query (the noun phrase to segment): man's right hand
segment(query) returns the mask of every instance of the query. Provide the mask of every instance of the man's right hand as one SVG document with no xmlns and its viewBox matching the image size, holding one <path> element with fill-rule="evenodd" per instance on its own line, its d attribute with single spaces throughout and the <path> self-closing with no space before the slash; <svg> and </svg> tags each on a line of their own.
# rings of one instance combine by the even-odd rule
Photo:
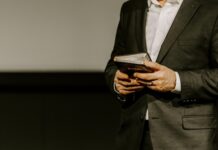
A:
<svg viewBox="0 0 218 150">
<path fill-rule="evenodd" d="M 133 93 L 134 93 L 143 89 L 145 87 L 139 84 L 141 83 L 138 83 L 136 79 L 132 78 L 130 78 L 127 74 L 123 73 L 118 70 L 115 75 L 114 81 L 116 90 L 122 95 L 127 95 Z"/>
</svg>

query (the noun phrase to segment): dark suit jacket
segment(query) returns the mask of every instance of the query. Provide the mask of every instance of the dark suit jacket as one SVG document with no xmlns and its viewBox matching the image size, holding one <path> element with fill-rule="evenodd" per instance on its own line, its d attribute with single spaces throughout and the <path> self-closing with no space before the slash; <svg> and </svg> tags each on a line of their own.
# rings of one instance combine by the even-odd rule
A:
<svg viewBox="0 0 218 150">
<path fill-rule="evenodd" d="M 182 5 L 176 17 L 162 46 L 158 57 L 157 62 L 170 68 L 178 72 L 181 80 L 181 94 L 165 93 L 160 93 L 145 89 L 141 92 L 130 95 L 126 97 L 127 101 L 122 104 L 121 120 L 120 127 L 116 140 L 117 140 L 117 150 L 139 150 L 140 145 L 143 134 L 144 118 L 147 107 L 149 111 L 149 121 L 151 137 L 154 150 L 210 150 L 215 149 L 215 145 L 214 138 L 217 125 L 216 112 L 216 103 L 218 99 L 218 5 L 215 0 L 184 0 Z M 146 45 L 145 28 L 147 5 L 146 0 L 131 0 L 123 4 L 121 11 L 120 20 L 117 32 L 114 48 L 110 59 L 105 70 L 106 81 L 113 92 L 113 83 L 115 72 L 118 70 L 112 60 L 115 55 L 135 53 L 146 51 Z"/>
</svg>

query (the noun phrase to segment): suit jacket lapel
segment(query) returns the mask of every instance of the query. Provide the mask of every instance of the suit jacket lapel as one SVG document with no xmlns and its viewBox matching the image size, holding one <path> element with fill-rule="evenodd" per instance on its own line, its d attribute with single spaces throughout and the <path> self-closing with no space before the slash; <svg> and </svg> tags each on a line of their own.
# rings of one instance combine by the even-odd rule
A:
<svg viewBox="0 0 218 150">
<path fill-rule="evenodd" d="M 135 17 L 135 31 L 137 43 L 139 49 L 137 50 L 141 52 L 147 51 L 146 44 L 145 35 L 145 31 L 146 17 L 147 17 L 146 13 L 148 8 L 147 7 L 147 1 L 145 0 L 135 0 L 135 11 L 134 9 Z"/>
<path fill-rule="evenodd" d="M 195 0 L 184 0 L 182 5 L 181 6 L 180 10 L 179 10 L 169 31 L 161 47 L 158 57 L 156 61 L 159 63 L 163 60 L 166 55 L 175 41 L 176 41 L 178 37 L 181 33 L 185 27 L 191 19 L 192 17 L 195 13 L 199 7 L 201 5 Z"/>
</svg>

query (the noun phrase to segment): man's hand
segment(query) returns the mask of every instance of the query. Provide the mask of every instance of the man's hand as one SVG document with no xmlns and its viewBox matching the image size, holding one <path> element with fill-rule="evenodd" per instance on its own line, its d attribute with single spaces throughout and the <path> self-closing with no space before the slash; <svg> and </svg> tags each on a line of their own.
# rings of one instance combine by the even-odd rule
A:
<svg viewBox="0 0 218 150">
<path fill-rule="evenodd" d="M 116 90 L 122 95 L 127 95 L 141 90 L 145 87 L 144 86 L 137 82 L 136 79 L 130 78 L 127 74 L 123 73 L 118 70 L 115 75 L 115 80 L 114 78 L 115 86 Z"/>
<path fill-rule="evenodd" d="M 134 77 L 137 78 L 137 82 L 140 83 L 150 89 L 161 92 L 168 92 L 174 90 L 176 85 L 176 75 L 174 71 L 170 69 L 165 66 L 161 65 L 160 64 L 149 61 L 145 61 L 145 66 L 149 68 L 154 71 L 151 73 L 134 73 Z"/>
</svg>

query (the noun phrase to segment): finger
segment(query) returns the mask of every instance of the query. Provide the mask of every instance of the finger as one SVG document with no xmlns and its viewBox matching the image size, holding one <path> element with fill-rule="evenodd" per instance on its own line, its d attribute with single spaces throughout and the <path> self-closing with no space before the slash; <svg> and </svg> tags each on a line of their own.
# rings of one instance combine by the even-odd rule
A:
<svg viewBox="0 0 218 150">
<path fill-rule="evenodd" d="M 130 79 L 130 81 L 131 82 L 122 80 L 116 79 L 115 78 L 115 83 L 122 84 L 120 85 L 128 87 L 131 86 L 137 86 L 141 84 L 139 83 L 138 83 L 136 79 Z"/>
<path fill-rule="evenodd" d="M 146 86 L 153 86 L 153 84 L 154 86 L 153 81 L 148 81 L 138 80 L 139 83 Z"/>
<path fill-rule="evenodd" d="M 120 89 L 118 92 L 123 95 L 125 95 L 137 92 L 142 90 L 144 88 L 137 88 L 139 89 L 132 90 Z"/>
<path fill-rule="evenodd" d="M 118 92 L 122 95 L 126 95 L 134 93 L 142 90 L 144 88 L 139 88 L 141 89 L 131 90 L 121 90 Z"/>
<path fill-rule="evenodd" d="M 122 95 L 128 95 L 136 92 L 134 91 L 128 91 L 122 90 L 118 92 Z"/>
<path fill-rule="evenodd" d="M 160 70 L 161 66 L 160 64 L 150 61 L 146 60 L 145 59 L 144 64 L 146 67 L 151 69 L 152 70 Z"/>
<path fill-rule="evenodd" d="M 148 81 L 138 80 L 139 83 L 149 86 L 161 86 L 163 82 L 162 80 L 156 80 Z"/>
<path fill-rule="evenodd" d="M 117 85 L 116 83 L 116 88 L 120 93 L 121 90 L 130 91 L 136 91 L 144 88 L 144 86 L 140 85 L 139 86 L 135 86 L 127 87 L 122 85 L 118 83 Z"/>
<path fill-rule="evenodd" d="M 152 73 L 134 73 L 134 75 L 133 76 L 138 79 L 142 80 L 147 81 L 157 80 L 158 78 L 158 76 L 156 72 Z"/>
<path fill-rule="evenodd" d="M 116 73 L 115 78 L 123 80 L 127 80 L 128 81 L 129 80 L 129 76 L 126 74 L 118 70 Z"/>
<path fill-rule="evenodd" d="M 122 89 L 129 91 L 137 91 L 145 88 L 143 87 L 145 86 L 140 85 L 142 86 L 137 86 L 129 87 L 125 87 Z"/>
</svg>

